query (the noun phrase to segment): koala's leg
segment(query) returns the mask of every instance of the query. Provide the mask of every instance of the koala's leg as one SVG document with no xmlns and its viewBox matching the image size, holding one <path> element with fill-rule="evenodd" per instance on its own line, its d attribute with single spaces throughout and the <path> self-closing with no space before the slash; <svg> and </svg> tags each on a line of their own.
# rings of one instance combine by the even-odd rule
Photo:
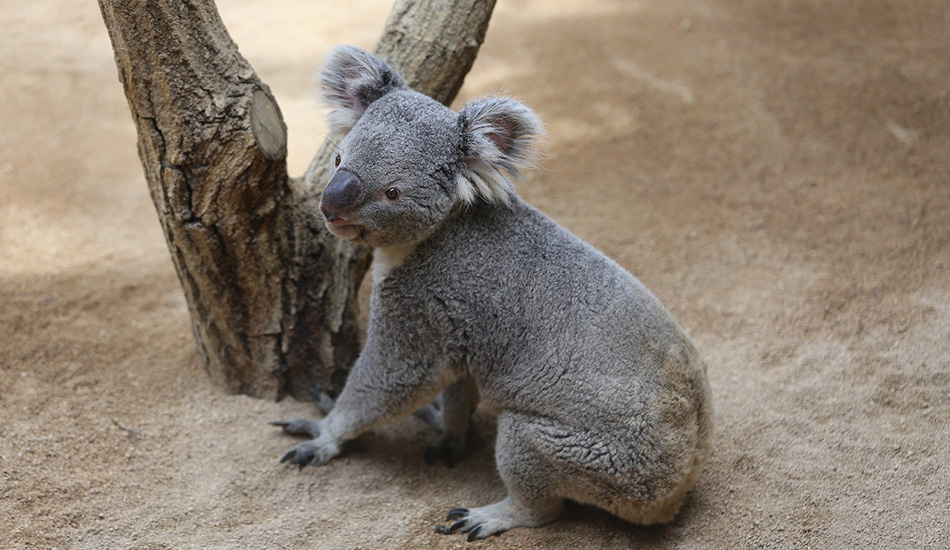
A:
<svg viewBox="0 0 950 550">
<path fill-rule="evenodd" d="M 448 467 L 453 467 L 463 453 L 471 414 L 477 405 L 479 394 L 473 378 L 466 376 L 445 388 L 430 405 L 416 412 L 415 415 L 436 428 L 441 434 L 440 439 L 434 444 L 426 448 L 424 455 L 425 462 L 430 465 L 439 460 L 444 461 Z"/>
<path fill-rule="evenodd" d="M 534 441 L 530 416 L 505 410 L 499 415 L 496 449 L 496 465 L 508 491 L 507 496 L 497 503 L 478 508 L 458 508 L 449 513 L 448 519 L 458 518 L 452 525 L 441 531 L 447 534 L 458 530 L 469 533 L 468 541 L 487 537 L 515 527 L 535 527 L 549 523 L 559 516 L 563 508 L 563 499 L 558 493 L 558 476 L 550 456 L 540 452 Z"/>
</svg>

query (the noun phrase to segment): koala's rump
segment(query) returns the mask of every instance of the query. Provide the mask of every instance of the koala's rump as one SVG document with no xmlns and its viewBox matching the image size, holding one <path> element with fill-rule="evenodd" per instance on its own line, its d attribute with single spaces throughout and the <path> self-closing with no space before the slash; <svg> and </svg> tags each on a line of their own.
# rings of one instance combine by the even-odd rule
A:
<svg viewBox="0 0 950 550">
<path fill-rule="evenodd" d="M 546 456 L 561 483 L 560 494 L 579 502 L 598 506 L 630 521 L 643 524 L 662 523 L 673 519 L 685 494 L 696 482 L 709 455 L 712 424 L 709 389 L 702 360 L 686 336 L 674 325 L 665 327 L 635 323 L 630 326 L 616 323 L 606 326 L 593 323 L 575 335 L 547 343 L 569 361 L 540 364 L 523 356 L 511 378 L 534 381 L 537 392 L 523 387 L 518 394 L 505 393 L 500 409 L 520 411 L 519 420 L 531 426 L 531 442 L 540 454 Z"/>
</svg>

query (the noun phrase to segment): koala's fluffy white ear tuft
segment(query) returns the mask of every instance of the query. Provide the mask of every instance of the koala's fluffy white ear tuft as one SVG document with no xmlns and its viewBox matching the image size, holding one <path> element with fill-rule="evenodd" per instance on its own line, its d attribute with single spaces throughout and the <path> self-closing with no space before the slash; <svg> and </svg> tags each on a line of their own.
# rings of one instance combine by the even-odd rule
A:
<svg viewBox="0 0 950 550">
<path fill-rule="evenodd" d="M 320 76 L 324 100 L 333 110 L 328 117 L 332 131 L 347 131 L 353 127 L 370 104 L 385 95 L 393 91 L 407 88 L 403 78 L 386 63 L 368 52 L 353 46 L 340 46 L 331 51 L 326 60 L 325 67 Z"/>
<path fill-rule="evenodd" d="M 517 177 L 520 170 L 530 166 L 532 158 L 532 146 L 536 138 L 544 134 L 542 122 L 527 106 L 515 100 L 501 97 L 475 100 L 465 105 L 459 112 L 462 136 L 462 151 L 465 167 L 458 178 L 457 195 L 462 202 L 471 203 L 477 196 L 489 202 L 509 202 L 514 191 L 510 182 L 500 170 L 506 171 L 513 177 Z"/>
</svg>

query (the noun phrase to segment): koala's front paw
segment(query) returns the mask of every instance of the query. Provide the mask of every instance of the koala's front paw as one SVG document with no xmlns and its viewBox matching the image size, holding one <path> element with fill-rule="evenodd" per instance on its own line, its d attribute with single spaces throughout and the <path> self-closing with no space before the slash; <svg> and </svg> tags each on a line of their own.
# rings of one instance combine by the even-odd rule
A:
<svg viewBox="0 0 950 550">
<path fill-rule="evenodd" d="M 292 449 L 283 456 L 280 461 L 281 463 L 288 462 L 298 465 L 301 470 L 304 466 L 311 465 L 318 466 L 324 464 L 340 453 L 340 446 L 334 441 L 324 440 L 318 438 L 303 443 Z"/>
</svg>

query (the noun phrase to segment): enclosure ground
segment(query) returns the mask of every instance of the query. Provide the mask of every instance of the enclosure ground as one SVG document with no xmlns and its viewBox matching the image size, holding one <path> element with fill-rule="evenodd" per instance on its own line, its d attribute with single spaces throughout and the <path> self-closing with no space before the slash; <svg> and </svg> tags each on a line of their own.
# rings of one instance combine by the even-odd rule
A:
<svg viewBox="0 0 950 550">
<path fill-rule="evenodd" d="M 950 544 L 950 438 L 950 56 L 950 11 L 945 0 L 832 2 L 500 0 L 484 46 L 459 100 L 501 92 L 534 106 L 550 130 L 541 166 L 517 186 L 522 196 L 613 257 L 654 291 L 689 331 L 708 360 L 717 413 L 716 452 L 680 516 L 668 527 L 631 526 L 594 509 L 573 505 L 560 520 L 542 529 L 519 529 L 473 544 L 434 531 L 450 508 L 491 503 L 505 492 L 493 467 L 493 418 L 479 411 L 468 455 L 455 469 L 424 465 L 421 452 L 434 435 L 414 418 L 369 434 L 327 467 L 299 470 L 276 462 L 296 442 L 266 424 L 273 419 L 317 414 L 313 405 L 287 400 L 275 403 L 228 395 L 211 385 L 195 352 L 187 311 L 136 156 L 136 136 L 95 2 L 9 2 L 0 9 L 0 368 L 0 540 L 14 548 L 138 549 L 227 548 L 947 548 Z M 314 100 L 313 76 L 325 52 L 340 42 L 372 47 L 390 7 L 388 1 L 313 2 L 220 0 L 222 15 L 245 56 L 274 91 L 288 124 L 291 174 L 301 174 L 324 136 L 323 113 Z"/>
</svg>

